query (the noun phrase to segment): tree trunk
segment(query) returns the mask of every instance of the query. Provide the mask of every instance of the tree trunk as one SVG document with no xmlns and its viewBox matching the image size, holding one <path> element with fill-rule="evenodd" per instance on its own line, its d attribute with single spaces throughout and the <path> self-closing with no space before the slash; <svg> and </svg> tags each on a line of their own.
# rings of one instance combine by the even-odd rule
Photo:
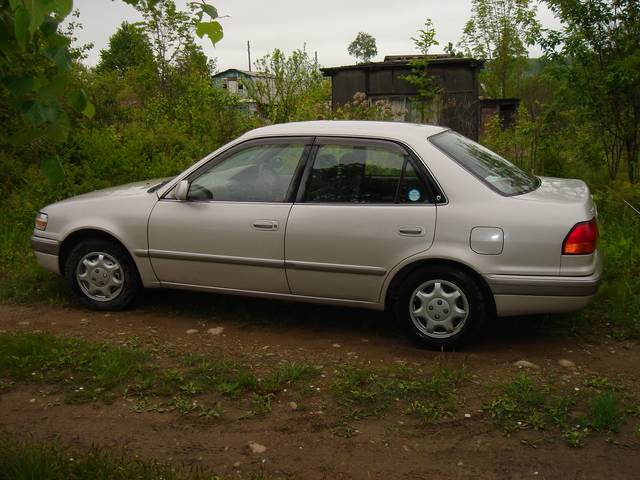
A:
<svg viewBox="0 0 640 480">
<path fill-rule="evenodd" d="M 637 183 L 639 179 L 640 175 L 640 169 L 638 163 L 638 156 L 639 152 L 638 145 L 638 140 L 634 131 L 633 134 L 628 137 L 625 143 L 627 156 L 628 178 L 629 182 L 633 184 Z"/>
</svg>

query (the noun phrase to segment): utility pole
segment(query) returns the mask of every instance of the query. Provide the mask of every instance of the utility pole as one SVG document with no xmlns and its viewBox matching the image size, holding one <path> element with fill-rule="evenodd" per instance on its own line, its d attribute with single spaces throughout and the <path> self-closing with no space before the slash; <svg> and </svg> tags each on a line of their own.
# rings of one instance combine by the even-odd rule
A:
<svg viewBox="0 0 640 480">
<path fill-rule="evenodd" d="M 248 62 L 248 69 L 250 73 L 252 71 L 251 60 L 251 55 L 250 42 L 248 39 L 247 44 Z"/>
</svg>

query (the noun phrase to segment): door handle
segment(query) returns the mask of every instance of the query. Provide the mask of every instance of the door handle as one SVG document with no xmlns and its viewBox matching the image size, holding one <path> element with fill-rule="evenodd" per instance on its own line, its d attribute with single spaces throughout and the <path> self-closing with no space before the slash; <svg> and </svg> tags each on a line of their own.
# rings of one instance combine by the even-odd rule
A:
<svg viewBox="0 0 640 480">
<path fill-rule="evenodd" d="M 405 236 L 425 236 L 425 228 L 421 226 L 406 225 L 404 226 L 400 226 L 398 230 L 398 234 Z"/>
<path fill-rule="evenodd" d="M 267 230 L 271 231 L 278 230 L 279 226 L 279 225 L 278 221 L 272 220 L 255 220 L 252 224 L 252 228 L 259 230 Z"/>
</svg>

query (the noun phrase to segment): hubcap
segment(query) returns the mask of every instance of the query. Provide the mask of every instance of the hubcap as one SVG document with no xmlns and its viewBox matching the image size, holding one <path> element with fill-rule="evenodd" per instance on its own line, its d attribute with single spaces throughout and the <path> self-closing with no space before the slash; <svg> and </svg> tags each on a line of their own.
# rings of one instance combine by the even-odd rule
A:
<svg viewBox="0 0 640 480">
<path fill-rule="evenodd" d="M 449 281 L 441 280 L 429 280 L 418 287 L 412 294 L 409 305 L 411 319 L 415 327 L 424 335 L 436 338 L 448 338 L 458 333 L 463 327 L 468 317 L 469 305 L 465 294 L 459 287 Z"/>
<path fill-rule="evenodd" d="M 124 281 L 123 271 L 120 265 L 115 258 L 108 254 L 103 252 L 92 252 L 85 255 L 78 263 L 76 270 L 76 279 L 81 289 L 86 296 L 94 300 L 103 302 L 113 300 L 122 292 Z"/>
</svg>

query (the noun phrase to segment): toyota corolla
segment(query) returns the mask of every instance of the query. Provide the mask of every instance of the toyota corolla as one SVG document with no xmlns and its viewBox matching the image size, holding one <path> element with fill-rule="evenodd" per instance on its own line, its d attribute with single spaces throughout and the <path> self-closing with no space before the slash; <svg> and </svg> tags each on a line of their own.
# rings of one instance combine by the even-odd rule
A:
<svg viewBox="0 0 640 480">
<path fill-rule="evenodd" d="M 486 148 L 449 129 L 435 126 L 380 122 L 318 121 L 275 125 L 253 130 L 219 149 L 170 180 L 143 182 L 88 193 L 44 207 L 37 216 L 31 245 L 41 266 L 64 276 L 79 300 L 92 309 L 109 310 L 126 308 L 142 288 L 175 288 L 378 309 L 392 312 L 420 342 L 432 347 L 450 347 L 470 338 L 488 317 L 576 311 L 586 306 L 596 291 L 601 273 L 601 259 L 597 247 L 596 211 L 588 187 L 580 180 L 537 177 L 526 172 Z"/>
</svg>

